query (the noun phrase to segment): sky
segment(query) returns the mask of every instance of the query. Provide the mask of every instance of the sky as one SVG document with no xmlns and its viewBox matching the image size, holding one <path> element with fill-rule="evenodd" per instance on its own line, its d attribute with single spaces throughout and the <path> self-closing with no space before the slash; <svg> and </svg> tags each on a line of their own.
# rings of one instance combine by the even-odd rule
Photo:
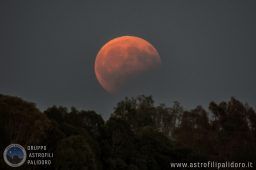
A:
<svg viewBox="0 0 256 170">
<path fill-rule="evenodd" d="M 0 93 L 21 97 L 26 100 L 36 103 L 41 110 L 53 105 L 74 106 L 80 109 L 94 110 L 104 117 L 108 117 L 117 103 L 126 96 L 130 97 L 142 94 L 152 95 L 156 103 L 164 103 L 169 106 L 174 101 L 178 101 L 186 108 L 193 108 L 200 104 L 206 107 L 210 101 L 226 101 L 232 96 L 255 107 L 256 99 L 256 47 L 256 2 L 252 0 L 225 0 L 221 1 L 209 0 L 154 0 L 136 0 L 122 1 L 118 0 L 98 1 L 80 0 L 74 1 L 26 0 L 22 1 L 6 0 L 0 0 Z M 94 68 L 95 57 L 102 46 L 110 40 L 123 35 L 133 35 L 143 38 L 151 43 L 159 52 L 162 62 L 161 67 L 150 76 L 142 77 L 140 85 L 135 85 L 134 90 L 113 96 L 105 91 L 100 85 L 95 77 Z"/>
<path fill-rule="evenodd" d="M 8 150 L 7 155 L 13 158 L 14 156 L 18 156 L 21 160 L 24 156 L 24 153 L 23 152 L 20 148 L 16 147 L 12 147 L 14 148 L 11 148 Z"/>
</svg>

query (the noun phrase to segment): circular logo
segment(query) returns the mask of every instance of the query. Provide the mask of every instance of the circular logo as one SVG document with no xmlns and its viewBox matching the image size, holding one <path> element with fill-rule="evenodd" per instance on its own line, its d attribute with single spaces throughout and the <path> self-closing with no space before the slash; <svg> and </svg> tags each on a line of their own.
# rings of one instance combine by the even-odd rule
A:
<svg viewBox="0 0 256 170">
<path fill-rule="evenodd" d="M 17 144 L 12 144 L 8 146 L 7 146 L 3 154 L 4 160 L 9 166 L 14 167 L 18 167 L 24 164 L 26 160 L 26 150 L 21 145 Z"/>
</svg>

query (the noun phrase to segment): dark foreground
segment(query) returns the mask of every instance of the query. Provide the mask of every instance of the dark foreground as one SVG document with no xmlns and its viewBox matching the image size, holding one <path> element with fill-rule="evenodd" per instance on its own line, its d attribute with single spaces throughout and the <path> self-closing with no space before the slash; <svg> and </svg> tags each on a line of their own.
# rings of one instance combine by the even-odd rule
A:
<svg viewBox="0 0 256 170">
<path fill-rule="evenodd" d="M 74 108 L 68 109 L 64 107 L 51 107 L 42 113 L 36 108 L 35 104 L 24 101 L 20 98 L 3 95 L 0 95 L 0 148 L 2 154 L 6 146 L 12 143 L 18 143 L 25 147 L 31 145 L 47 145 L 47 150 L 54 153 L 51 166 L 29 166 L 25 164 L 21 167 L 15 169 L 43 169 L 78 170 L 160 170 L 171 169 L 170 162 L 184 162 L 231 161 L 245 162 L 256 160 L 256 114 L 253 108 L 233 98 L 226 102 L 217 103 L 211 102 L 207 111 L 199 106 L 192 110 L 188 111 L 184 110 L 178 102 L 175 102 L 172 107 L 167 107 L 163 105 L 156 106 L 152 98 L 147 96 L 140 96 L 136 98 L 127 98 L 117 104 L 110 118 L 105 122 L 100 115 L 92 111 L 81 111 Z M 1 158 L 0 166 L 0 170 L 13 169 L 8 167 Z"/>
</svg>

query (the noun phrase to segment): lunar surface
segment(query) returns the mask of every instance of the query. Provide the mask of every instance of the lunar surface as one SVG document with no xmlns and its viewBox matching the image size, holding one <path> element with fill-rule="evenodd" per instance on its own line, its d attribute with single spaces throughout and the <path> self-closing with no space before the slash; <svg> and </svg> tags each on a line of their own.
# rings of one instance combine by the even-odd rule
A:
<svg viewBox="0 0 256 170">
<path fill-rule="evenodd" d="M 147 41 L 141 38 L 133 36 L 122 36 L 111 40 L 104 45 L 97 54 L 94 67 L 95 71 L 96 77 L 102 87 L 108 92 L 112 94 L 118 93 L 126 83 L 133 80 L 131 79 L 137 76 L 143 76 L 143 73 L 153 70 L 158 67 L 161 63 L 160 56 L 158 52 L 154 47 L 154 46 Z"/>
</svg>

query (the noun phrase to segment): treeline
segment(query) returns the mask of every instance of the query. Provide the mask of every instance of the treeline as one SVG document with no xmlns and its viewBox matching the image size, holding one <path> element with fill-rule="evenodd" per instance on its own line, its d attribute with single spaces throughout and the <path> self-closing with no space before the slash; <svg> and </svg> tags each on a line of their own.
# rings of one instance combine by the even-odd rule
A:
<svg viewBox="0 0 256 170">
<path fill-rule="evenodd" d="M 54 157 L 53 164 L 47 169 L 70 170 L 156 170 L 170 169 L 170 162 L 223 161 L 254 161 L 256 157 L 256 114 L 253 108 L 233 98 L 226 102 L 217 103 L 211 102 L 207 110 L 199 106 L 192 110 L 185 110 L 177 101 L 170 107 L 163 105 L 155 105 L 151 96 L 139 96 L 135 98 L 126 98 L 117 104 L 113 112 L 108 120 L 104 121 L 101 116 L 93 111 L 88 111 L 78 110 L 73 107 L 70 109 L 54 106 L 49 108 L 42 113 L 36 108 L 35 104 L 27 102 L 19 98 L 4 95 L 0 95 L 0 143 L 1 153 L 3 153 L 4 148 L 11 143 L 18 143 L 24 146 L 33 145 L 47 145 L 48 152 L 54 152 Z M 0 169 L 8 169 L 8 167 L 1 158 Z M 31 166 L 24 165 L 19 169 L 31 169 Z M 43 169 L 46 167 L 35 167 L 33 169 Z"/>
</svg>

